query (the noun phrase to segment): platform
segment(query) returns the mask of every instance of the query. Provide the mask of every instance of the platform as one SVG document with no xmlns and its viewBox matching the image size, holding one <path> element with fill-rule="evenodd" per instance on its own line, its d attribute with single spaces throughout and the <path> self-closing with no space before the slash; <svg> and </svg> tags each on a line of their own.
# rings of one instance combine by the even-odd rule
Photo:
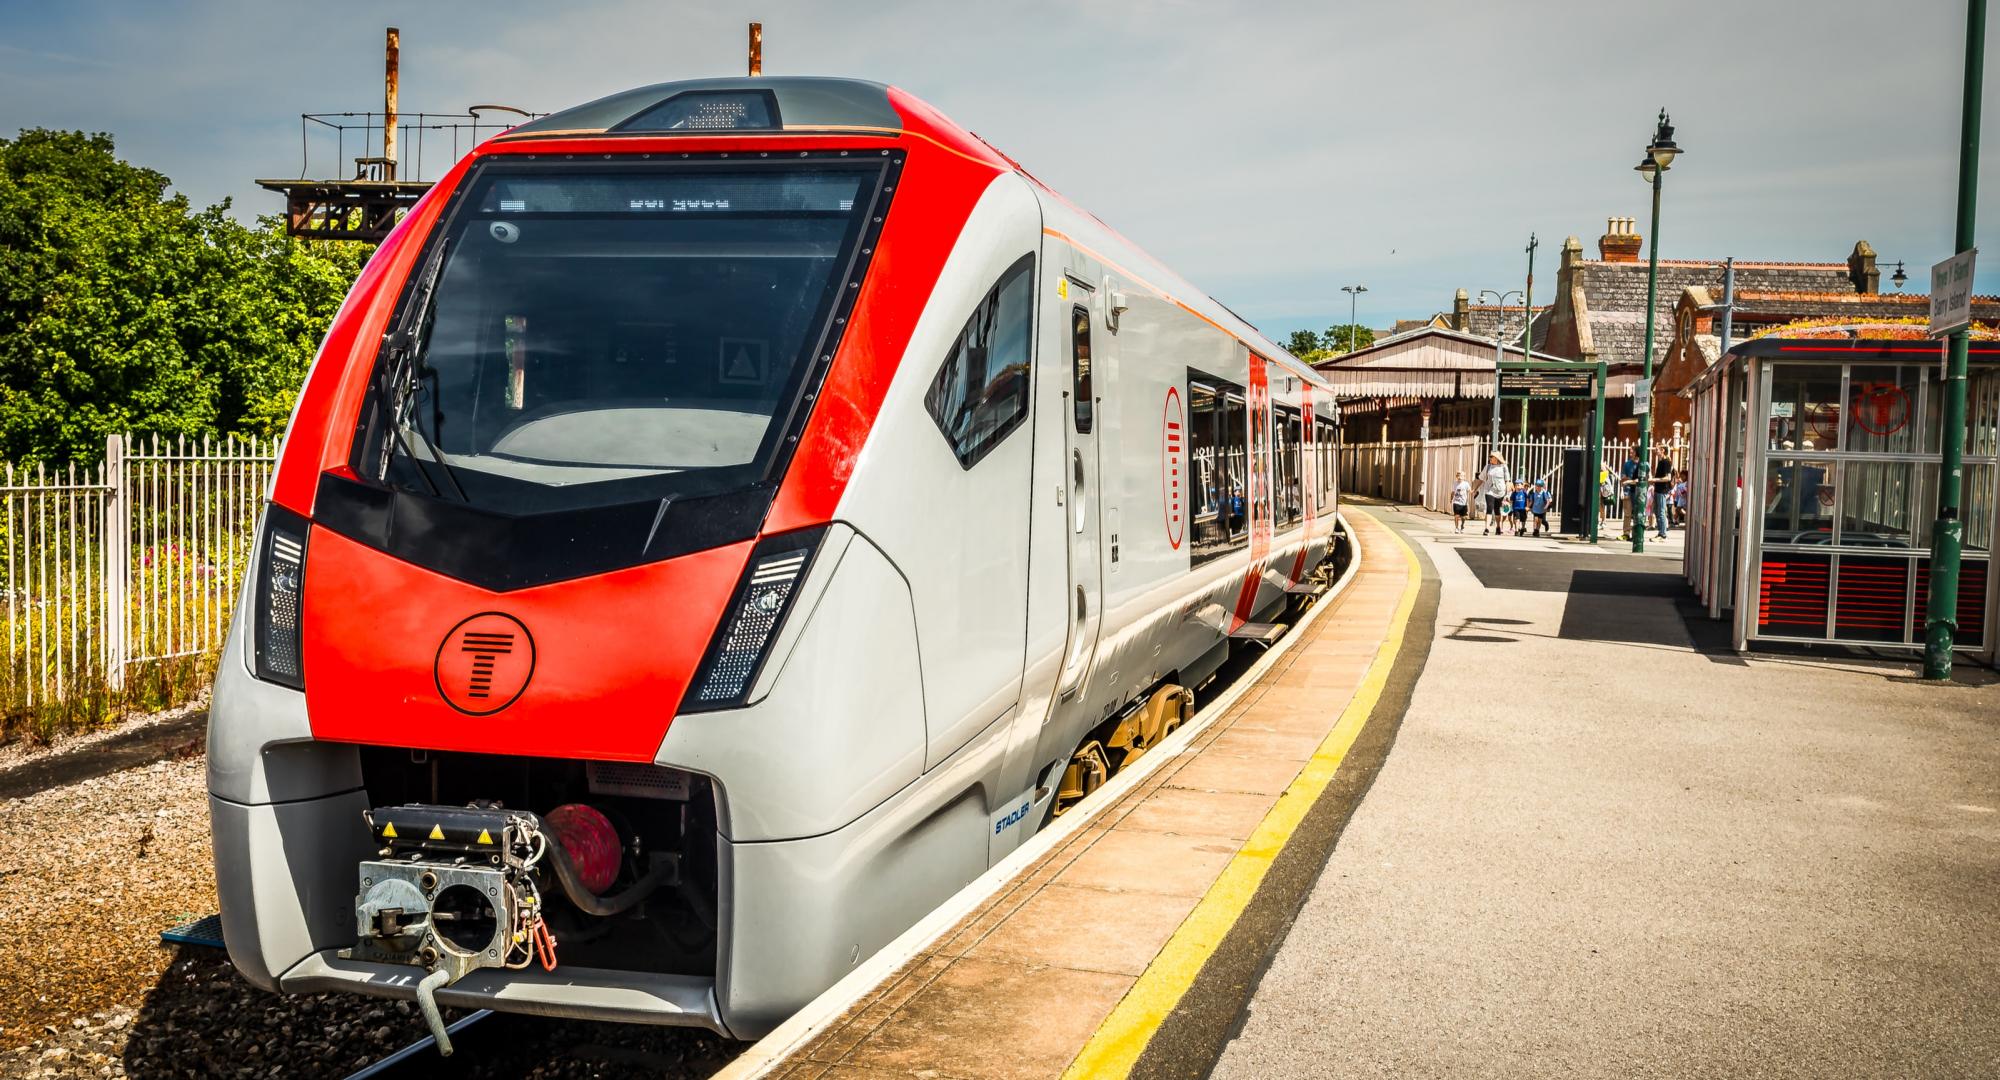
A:
<svg viewBox="0 0 2000 1080">
<path fill-rule="evenodd" d="M 1354 575 L 1337 594 L 1324 598 L 1262 675 L 1224 713 L 1138 785 L 1101 809 L 1087 825 L 923 944 L 887 978 L 826 1017 L 804 1016 L 740 1058 L 724 1077 L 1037 1077 L 1114 1075 L 1128 1071 L 1162 1018 L 1184 997 L 1225 940 L 1244 920 L 1260 887 L 1339 771 L 1385 689 L 1419 595 L 1417 557 L 1392 533 L 1363 511 L 1348 516 L 1361 559 Z"/>
</svg>

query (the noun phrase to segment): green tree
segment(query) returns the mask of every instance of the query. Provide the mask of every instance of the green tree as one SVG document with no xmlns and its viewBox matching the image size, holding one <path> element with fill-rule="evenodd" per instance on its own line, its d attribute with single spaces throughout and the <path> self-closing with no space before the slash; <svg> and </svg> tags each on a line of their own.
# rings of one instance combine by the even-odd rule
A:
<svg viewBox="0 0 2000 1080">
<path fill-rule="evenodd" d="M 1320 337 L 1326 348 L 1335 353 L 1343 353 L 1371 346 L 1375 340 L 1373 331 L 1366 327 L 1358 324 L 1335 324 L 1327 329 Z"/>
<path fill-rule="evenodd" d="M 1287 350 L 1294 355 L 1302 358 L 1310 354 L 1321 351 L 1322 347 L 1320 336 L 1312 330 L 1296 330 L 1291 333 L 1286 345 Z"/>
<path fill-rule="evenodd" d="M 0 143 L 0 457 L 13 462 L 89 460 L 100 454 L 105 436 L 118 430 L 190 435 L 275 434 L 282 426 L 321 336 L 370 249 L 288 239 L 274 218 L 247 228 L 228 216 L 228 202 L 196 211 L 162 173 L 119 160 L 109 135 L 30 129 Z"/>
</svg>

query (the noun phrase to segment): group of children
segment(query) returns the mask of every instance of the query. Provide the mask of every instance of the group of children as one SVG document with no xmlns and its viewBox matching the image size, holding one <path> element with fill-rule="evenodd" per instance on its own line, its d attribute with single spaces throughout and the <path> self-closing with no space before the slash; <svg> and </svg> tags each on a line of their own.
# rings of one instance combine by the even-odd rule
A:
<svg viewBox="0 0 2000 1080">
<path fill-rule="evenodd" d="M 1543 482 L 1527 483 L 1517 480 L 1512 483 L 1511 491 L 1497 499 L 1488 499 L 1488 506 L 1491 516 L 1483 521 L 1482 535 L 1501 533 L 1510 526 L 1513 535 L 1539 537 L 1552 534 L 1547 515 L 1554 496 Z M 1471 489 L 1461 472 L 1453 491 L 1452 508 L 1456 532 L 1464 532 L 1469 514 Z M 1505 508 L 1508 523 L 1503 526 L 1499 510 Z"/>
</svg>

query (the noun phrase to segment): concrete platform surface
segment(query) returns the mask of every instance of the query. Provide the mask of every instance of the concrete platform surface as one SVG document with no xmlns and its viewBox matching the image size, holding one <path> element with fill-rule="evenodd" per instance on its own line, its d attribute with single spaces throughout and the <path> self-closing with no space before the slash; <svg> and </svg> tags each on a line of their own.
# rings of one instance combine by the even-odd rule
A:
<svg viewBox="0 0 2000 1080">
<path fill-rule="evenodd" d="M 1302 775 L 1368 673 L 1410 588 L 1411 554 L 1386 530 L 1361 514 L 1352 517 L 1363 560 L 1355 578 L 1254 687 L 1183 752 L 942 935 L 768 1074 L 793 1080 L 915 1076 L 955 1078 L 1046 1078 L 1062 1076 L 1244 849 Z"/>
<path fill-rule="evenodd" d="M 1817 657 L 1741 657 L 1713 648 L 1712 624 L 1687 621 L 1678 603 L 1679 537 L 1638 557 L 1621 548 L 1451 534 L 1449 522 L 1418 512 L 1377 511 L 1428 553 L 1443 581 L 1434 640 L 1393 749 L 1279 950 L 1214 1074 L 1220 1077 L 1994 1077 L 2000 1072 L 2000 699 L 1989 672 L 1952 687 L 1916 683 L 1914 667 Z"/>
</svg>

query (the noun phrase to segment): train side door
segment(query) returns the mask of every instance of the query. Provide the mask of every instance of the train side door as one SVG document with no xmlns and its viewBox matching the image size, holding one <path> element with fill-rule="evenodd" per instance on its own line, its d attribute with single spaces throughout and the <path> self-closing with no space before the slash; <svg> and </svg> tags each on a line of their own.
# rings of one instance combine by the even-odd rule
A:
<svg viewBox="0 0 2000 1080">
<path fill-rule="evenodd" d="M 1059 699 L 1068 700 L 1078 693 L 1090 669 L 1101 624 L 1102 589 L 1100 468 L 1097 436 L 1098 404 L 1093 376 L 1096 298 L 1092 289 L 1072 278 L 1069 283 L 1070 303 L 1065 314 L 1069 330 L 1065 336 L 1068 385 L 1063 397 L 1067 415 L 1064 421 L 1067 466 L 1064 502 L 1069 540 L 1069 629 L 1058 685 Z"/>
</svg>

